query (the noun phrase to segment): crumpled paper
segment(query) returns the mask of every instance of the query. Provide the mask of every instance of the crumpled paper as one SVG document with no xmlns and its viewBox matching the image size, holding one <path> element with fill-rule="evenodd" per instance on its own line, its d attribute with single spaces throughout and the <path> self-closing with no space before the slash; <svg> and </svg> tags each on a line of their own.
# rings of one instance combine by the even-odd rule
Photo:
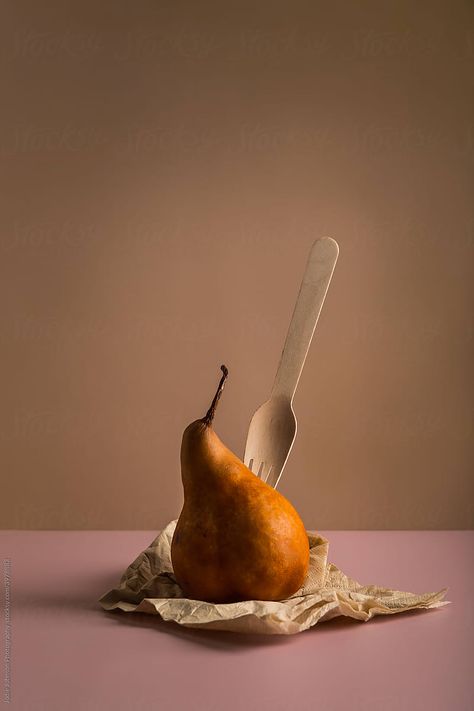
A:
<svg viewBox="0 0 474 711">
<path fill-rule="evenodd" d="M 294 634 L 303 631 L 319 623 L 341 615 L 366 622 L 375 615 L 388 615 L 415 609 L 440 607 L 450 603 L 443 600 L 447 590 L 419 595 L 370 585 L 363 586 L 347 576 L 334 565 L 327 562 L 329 542 L 321 536 L 307 531 L 310 547 L 310 561 L 308 574 L 303 586 L 288 599 L 277 602 L 254 600 L 228 604 L 215 604 L 185 598 L 174 578 L 171 560 L 171 542 L 177 521 L 173 520 L 167 526 L 124 572 L 118 587 L 105 594 L 99 601 L 104 610 L 148 613 L 190 628 L 200 628 L 248 633 L 281 634 Z"/>
</svg>

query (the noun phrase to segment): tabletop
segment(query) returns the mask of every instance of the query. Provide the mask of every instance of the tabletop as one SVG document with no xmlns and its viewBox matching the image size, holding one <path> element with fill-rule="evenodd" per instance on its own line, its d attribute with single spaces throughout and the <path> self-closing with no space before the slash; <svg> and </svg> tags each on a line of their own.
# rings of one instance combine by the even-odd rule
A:
<svg viewBox="0 0 474 711">
<path fill-rule="evenodd" d="M 149 615 L 102 611 L 97 599 L 117 584 L 124 569 L 156 536 L 156 531 L 0 531 L 0 538 L 5 584 L 9 589 L 9 623 L 5 613 L 3 627 L 9 629 L 9 680 L 10 708 L 28 711 L 150 711 L 253 711 L 316 711 L 360 711 L 470 711 L 474 708 L 473 657 L 474 647 L 472 594 L 474 587 L 473 561 L 474 531 L 320 531 L 329 541 L 329 560 L 362 584 L 372 583 L 412 592 L 429 592 L 448 587 L 447 599 L 453 603 L 441 608 L 375 618 L 365 623 L 341 618 L 321 624 L 301 634 L 289 636 L 251 636 L 215 631 L 191 630 Z"/>
</svg>

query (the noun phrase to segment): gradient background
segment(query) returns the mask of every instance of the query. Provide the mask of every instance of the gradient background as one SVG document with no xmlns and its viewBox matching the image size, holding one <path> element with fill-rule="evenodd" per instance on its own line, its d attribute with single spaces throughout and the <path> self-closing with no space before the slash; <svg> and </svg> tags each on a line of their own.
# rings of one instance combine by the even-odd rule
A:
<svg viewBox="0 0 474 711">
<path fill-rule="evenodd" d="M 269 395 L 309 248 L 315 238 L 328 235 L 338 240 L 342 251 L 294 403 L 300 430 L 279 489 L 296 505 L 309 529 L 467 528 L 473 525 L 471 385 L 473 213 L 471 207 L 473 141 L 470 90 L 473 54 L 472 3 L 460 1 L 265 2 L 119 1 L 112 3 L 17 0 L 1 9 L 3 85 L 0 144 L 3 168 L 0 300 L 3 385 L 0 406 L 2 473 L 0 521 L 4 528 L 156 529 L 178 515 L 182 501 L 178 451 L 183 427 L 206 412 L 224 361 L 231 373 L 215 424 L 220 437 L 241 456 L 251 414 Z"/>
</svg>

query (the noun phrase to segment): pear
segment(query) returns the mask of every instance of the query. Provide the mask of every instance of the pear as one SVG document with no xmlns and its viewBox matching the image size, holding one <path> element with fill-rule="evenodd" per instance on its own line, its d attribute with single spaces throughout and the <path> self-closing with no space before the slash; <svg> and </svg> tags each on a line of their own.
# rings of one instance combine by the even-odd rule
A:
<svg viewBox="0 0 474 711">
<path fill-rule="evenodd" d="M 309 561 L 309 543 L 303 522 L 294 508 L 286 498 L 251 472 L 239 458 L 223 444 L 212 427 L 214 415 L 229 372 L 224 365 L 220 367 L 223 373 L 207 415 L 189 424 L 183 434 L 181 449 L 181 468 L 184 493 L 184 504 L 172 539 L 171 556 L 175 578 L 187 598 L 217 603 L 228 603 L 252 599 L 276 601 L 289 597 L 301 587 L 306 577 Z"/>
</svg>

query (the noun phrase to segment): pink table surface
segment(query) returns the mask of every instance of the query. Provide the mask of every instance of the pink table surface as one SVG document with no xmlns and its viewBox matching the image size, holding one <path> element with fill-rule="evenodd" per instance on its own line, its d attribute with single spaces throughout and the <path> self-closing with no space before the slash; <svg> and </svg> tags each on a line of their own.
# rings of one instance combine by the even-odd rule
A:
<svg viewBox="0 0 474 711">
<path fill-rule="evenodd" d="M 440 609 L 377 618 L 367 623 L 336 620 L 319 625 L 303 634 L 286 637 L 249 636 L 185 629 L 143 614 L 105 613 L 96 600 L 117 583 L 122 571 L 155 536 L 151 531 L 4 531 L 0 533 L 1 558 L 11 557 L 12 643 L 10 708 L 31 711 L 97 710 L 132 711 L 237 711 L 346 710 L 383 711 L 470 711 L 474 708 L 473 685 L 473 554 L 474 532 L 398 532 L 322 532 L 330 541 L 330 560 L 357 580 L 415 592 L 435 591 L 447 586 L 451 604 Z"/>
</svg>

